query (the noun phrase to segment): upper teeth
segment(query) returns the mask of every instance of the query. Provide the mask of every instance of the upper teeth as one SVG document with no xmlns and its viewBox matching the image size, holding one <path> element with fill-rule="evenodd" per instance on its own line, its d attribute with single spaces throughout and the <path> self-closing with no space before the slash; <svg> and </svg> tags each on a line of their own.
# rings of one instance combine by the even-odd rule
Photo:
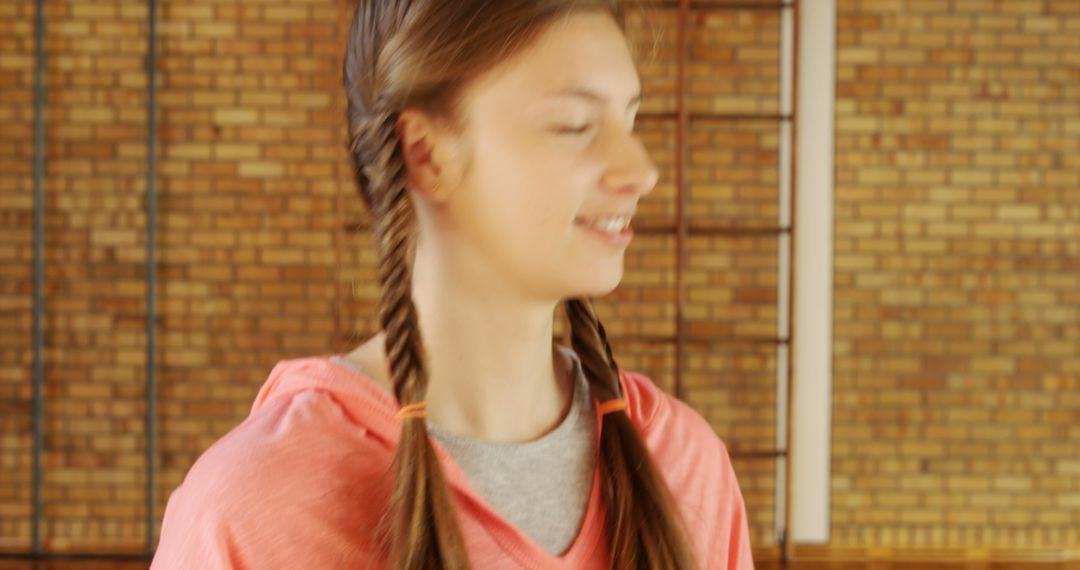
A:
<svg viewBox="0 0 1080 570">
<path fill-rule="evenodd" d="M 630 220 L 630 216 L 616 216 L 614 217 L 601 217 L 585 220 L 585 223 L 600 230 L 612 233 L 619 232 L 625 229 L 629 224 Z"/>
</svg>

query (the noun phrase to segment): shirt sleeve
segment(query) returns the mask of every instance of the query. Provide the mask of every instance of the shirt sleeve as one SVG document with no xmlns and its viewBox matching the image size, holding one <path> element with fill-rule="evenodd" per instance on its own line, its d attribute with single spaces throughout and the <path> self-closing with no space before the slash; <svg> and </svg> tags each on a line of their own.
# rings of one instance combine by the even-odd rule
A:
<svg viewBox="0 0 1080 570">
<path fill-rule="evenodd" d="M 248 568 L 237 548 L 234 536 L 219 506 L 207 502 L 208 497 L 189 497 L 183 483 L 169 497 L 161 529 L 159 543 L 150 566 L 151 570 L 178 570 L 188 568 L 200 568 L 208 570 L 239 570 Z"/>
<path fill-rule="evenodd" d="M 719 501 L 719 534 L 713 544 L 709 569 L 740 570 L 754 570 L 747 517 L 744 501 L 728 451 L 722 440 L 717 438 L 720 451 L 723 500 Z"/>
</svg>

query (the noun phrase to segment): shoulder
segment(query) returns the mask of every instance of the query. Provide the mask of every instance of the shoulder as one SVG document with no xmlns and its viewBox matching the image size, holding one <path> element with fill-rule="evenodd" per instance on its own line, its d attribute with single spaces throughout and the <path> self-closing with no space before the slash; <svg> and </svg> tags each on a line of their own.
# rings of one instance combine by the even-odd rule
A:
<svg viewBox="0 0 1080 570">
<path fill-rule="evenodd" d="M 313 546 L 340 536 L 343 528 L 353 529 L 346 534 L 362 536 L 363 526 L 373 523 L 348 505 L 370 504 L 385 493 L 381 480 L 382 454 L 347 417 L 329 392 L 311 387 L 271 400 L 207 448 L 194 462 L 181 483 L 170 493 L 162 525 L 157 568 L 187 567 L 284 567 L 292 563 L 291 555 L 315 550 Z M 325 550 L 343 556 L 340 544 L 323 544 Z M 228 565 L 217 566 L 222 560 L 234 561 Z"/>
<path fill-rule="evenodd" d="M 666 436 L 679 435 L 705 439 L 709 442 L 719 439 L 713 428 L 702 415 L 688 404 L 663 390 L 648 376 L 640 372 L 620 369 L 620 379 L 623 388 L 624 396 L 628 403 L 628 411 L 633 421 L 644 434 L 659 430 L 664 431 Z"/>
<path fill-rule="evenodd" d="M 331 393 L 318 388 L 305 388 L 274 399 L 254 411 L 239 424 L 207 448 L 192 465 L 182 483 L 189 494 L 198 494 L 206 499 L 217 498 L 223 500 L 218 505 L 225 508 L 244 499 L 255 496 L 273 501 L 275 497 L 294 497 L 304 494 L 315 480 L 325 484 L 353 465 L 351 460 L 367 460 L 362 455 L 371 446 L 362 427 L 353 423 Z"/>
<path fill-rule="evenodd" d="M 645 375 L 637 372 L 623 371 L 620 375 L 631 416 L 641 432 L 643 439 L 679 504 L 701 559 L 710 561 L 709 568 L 752 569 L 748 528 L 743 498 L 726 443 L 704 417 L 688 404 L 664 391 Z"/>
<path fill-rule="evenodd" d="M 712 426 L 699 412 L 688 404 L 663 390 L 642 372 L 619 371 L 630 415 L 650 450 L 657 456 L 680 455 L 692 457 L 694 464 L 726 472 L 731 469 L 730 457 L 725 443 Z M 667 465 L 674 467 L 688 465 L 685 460 L 678 460 Z"/>
</svg>

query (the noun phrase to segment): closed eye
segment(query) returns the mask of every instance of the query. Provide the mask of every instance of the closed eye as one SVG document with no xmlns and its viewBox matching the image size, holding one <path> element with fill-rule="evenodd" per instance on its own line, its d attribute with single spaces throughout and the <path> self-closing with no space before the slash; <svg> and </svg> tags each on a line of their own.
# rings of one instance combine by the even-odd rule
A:
<svg viewBox="0 0 1080 570">
<path fill-rule="evenodd" d="M 555 132 L 562 134 L 572 134 L 579 135 L 588 132 L 591 128 L 591 124 L 587 124 L 580 126 L 565 126 L 556 128 Z"/>
</svg>

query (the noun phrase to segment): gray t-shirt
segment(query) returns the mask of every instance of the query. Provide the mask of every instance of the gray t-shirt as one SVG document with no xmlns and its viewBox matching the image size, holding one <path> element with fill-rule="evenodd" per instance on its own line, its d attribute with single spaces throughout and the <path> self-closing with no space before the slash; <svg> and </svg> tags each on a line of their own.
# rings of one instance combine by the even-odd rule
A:
<svg viewBox="0 0 1080 570">
<path fill-rule="evenodd" d="M 461 467 L 471 485 L 493 509 L 535 541 L 542 548 L 556 556 L 563 554 L 573 542 L 583 521 L 591 488 L 595 458 L 596 421 L 590 390 L 579 359 L 572 349 L 556 344 L 556 348 L 572 361 L 572 376 L 575 380 L 570 411 L 555 429 L 535 440 L 519 443 L 490 442 L 453 434 L 425 420 L 429 434 L 437 439 Z M 353 362 L 334 355 L 333 361 L 366 374 Z"/>
</svg>

